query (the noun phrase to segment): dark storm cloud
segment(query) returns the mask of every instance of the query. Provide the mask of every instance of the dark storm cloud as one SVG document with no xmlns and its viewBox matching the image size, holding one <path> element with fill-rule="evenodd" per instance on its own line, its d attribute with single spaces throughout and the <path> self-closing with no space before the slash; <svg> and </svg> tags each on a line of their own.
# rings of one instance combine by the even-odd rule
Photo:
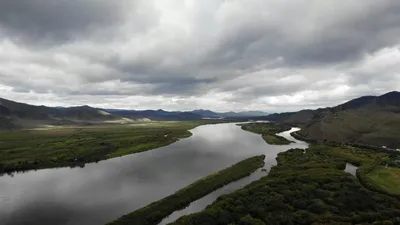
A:
<svg viewBox="0 0 400 225">
<path fill-rule="evenodd" d="M 269 23 L 260 16 L 254 15 L 254 19 L 236 27 L 228 33 L 224 34 L 222 43 L 212 54 L 207 63 L 214 63 L 218 65 L 232 65 L 238 68 L 248 68 L 256 64 L 275 59 L 277 57 L 283 57 L 286 67 L 294 67 L 323 66 L 345 62 L 350 63 L 358 60 L 365 54 L 373 52 L 383 47 L 395 45 L 399 42 L 400 30 L 400 1 L 387 0 L 378 2 L 365 1 L 365 6 L 357 5 L 361 10 L 354 9 L 348 12 L 344 9 L 347 4 L 338 3 L 327 4 L 326 8 L 320 8 L 319 18 L 307 22 L 307 18 L 315 9 L 306 7 L 298 9 L 303 15 L 284 15 L 275 23 Z M 335 13 L 324 15 L 329 6 Z M 297 22 L 289 21 L 298 18 Z M 314 27 L 311 29 L 307 26 Z"/>
<path fill-rule="evenodd" d="M 9 95 L 27 93 L 51 95 L 91 96 L 90 101 L 96 101 L 103 96 L 137 96 L 146 97 L 147 101 L 159 104 L 159 98 L 169 98 L 186 106 L 201 107 L 209 104 L 224 109 L 231 106 L 261 108 L 274 107 L 278 105 L 301 106 L 331 104 L 330 99 L 337 101 L 363 94 L 381 93 L 385 91 L 400 88 L 398 75 L 400 60 L 400 2 L 395 0 L 357 0 L 348 2 L 307 0 L 285 1 L 275 0 L 221 1 L 215 0 L 193 1 L 157 1 L 125 0 L 120 1 L 94 0 L 22 0 L 18 1 L 2 0 L 0 7 L 0 89 L 11 90 Z"/>
<path fill-rule="evenodd" d="M 3 30 L 3 36 L 12 38 L 20 43 L 28 42 L 27 46 L 40 44 L 45 46 L 60 43 L 72 41 L 85 35 L 90 36 L 91 33 L 97 30 L 109 29 L 113 26 L 119 26 L 127 16 L 131 6 L 136 7 L 127 0 L 112 1 L 104 0 L 59 0 L 55 1 L 43 0 L 2 0 L 0 3 L 0 26 Z"/>
<path fill-rule="evenodd" d="M 298 53 L 287 56 L 288 62 L 300 66 L 309 64 L 313 65 L 334 63 L 341 62 L 350 62 L 360 59 L 364 54 L 371 53 L 378 50 L 383 47 L 395 45 L 399 42 L 400 28 L 400 13 L 400 1 L 384 1 L 378 5 L 374 4 L 367 8 L 359 15 L 344 20 L 340 20 L 332 25 L 324 27 L 320 32 L 313 34 L 308 42 L 303 43 L 293 49 Z M 338 16 L 340 16 L 340 11 L 338 11 Z"/>
</svg>

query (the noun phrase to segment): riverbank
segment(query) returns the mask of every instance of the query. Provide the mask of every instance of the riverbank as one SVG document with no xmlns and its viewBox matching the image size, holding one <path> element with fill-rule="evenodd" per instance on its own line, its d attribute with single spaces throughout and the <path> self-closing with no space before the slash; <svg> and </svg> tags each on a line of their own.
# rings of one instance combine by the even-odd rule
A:
<svg viewBox="0 0 400 225">
<path fill-rule="evenodd" d="M 0 173 L 59 167 L 70 167 L 83 166 L 87 163 L 96 162 L 107 159 L 140 152 L 146 151 L 171 144 L 183 138 L 191 137 L 189 130 L 201 125 L 208 124 L 219 123 L 224 121 L 203 120 L 201 121 L 180 121 L 178 122 L 170 121 L 134 124 L 128 125 L 94 126 L 72 127 L 56 127 L 51 129 L 41 130 L 21 130 L 0 132 Z"/>
<path fill-rule="evenodd" d="M 297 132 L 290 133 L 294 138 L 318 145 L 331 146 L 327 149 L 330 149 L 331 154 L 345 158 L 349 162 L 359 167 L 356 174 L 360 182 L 366 187 L 371 190 L 392 196 L 400 197 L 400 180 L 398 179 L 400 176 L 400 154 L 397 150 L 377 146 L 355 143 L 335 143 L 318 140 L 309 139 L 302 136 Z"/>
<path fill-rule="evenodd" d="M 240 125 L 243 130 L 258 134 L 261 134 L 263 139 L 269 144 L 272 145 L 287 145 L 291 143 L 293 143 L 292 142 L 283 137 L 277 135 L 275 134 L 290 130 L 291 128 L 292 127 L 276 123 L 250 123 L 246 124 L 240 124 Z"/>
<path fill-rule="evenodd" d="M 171 224 L 180 225 L 187 225 L 206 224 L 210 225 L 227 224 L 309 224 L 317 223 L 321 224 L 336 223 L 340 224 L 385 223 L 389 224 L 399 222 L 400 212 L 400 203 L 399 199 L 381 193 L 370 191 L 365 187 L 353 176 L 343 171 L 347 161 L 364 165 L 386 156 L 369 150 L 357 149 L 348 149 L 322 145 L 314 145 L 305 151 L 300 149 L 293 149 L 278 155 L 278 165 L 272 169 L 269 175 L 257 181 L 238 191 L 220 198 L 202 212 L 183 217 Z"/>
<path fill-rule="evenodd" d="M 162 221 L 162 219 L 166 217 L 175 211 L 185 207 L 194 201 L 229 183 L 249 175 L 256 170 L 264 165 L 265 155 L 257 156 L 246 159 L 228 168 L 222 170 L 197 181 L 185 188 L 180 190 L 174 194 L 151 204 L 130 214 L 126 215 L 115 221 L 108 224 L 111 225 L 139 224 L 144 225 L 155 225 Z"/>
</svg>

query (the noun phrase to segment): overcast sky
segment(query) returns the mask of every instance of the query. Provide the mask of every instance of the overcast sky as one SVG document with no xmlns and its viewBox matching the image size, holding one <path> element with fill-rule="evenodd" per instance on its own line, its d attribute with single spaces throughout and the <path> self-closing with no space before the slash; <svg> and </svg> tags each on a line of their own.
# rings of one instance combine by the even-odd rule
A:
<svg viewBox="0 0 400 225">
<path fill-rule="evenodd" d="M 33 104 L 57 106 L 84 105 L 112 108 L 186 110 L 204 108 L 219 111 L 261 110 L 275 112 L 336 105 L 352 98 L 364 95 L 375 95 L 400 89 L 400 0 L 354 0 L 348 1 L 326 0 L 130 0 L 0 0 L 0 97 Z"/>
</svg>

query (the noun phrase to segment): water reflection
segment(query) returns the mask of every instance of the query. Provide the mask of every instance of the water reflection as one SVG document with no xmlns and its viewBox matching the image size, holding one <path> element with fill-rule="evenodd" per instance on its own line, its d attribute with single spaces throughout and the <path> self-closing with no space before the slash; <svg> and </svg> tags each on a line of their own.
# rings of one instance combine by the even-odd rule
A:
<svg viewBox="0 0 400 225">
<path fill-rule="evenodd" d="M 262 154 L 266 154 L 266 167 L 276 164 L 275 158 L 277 153 L 293 147 L 304 147 L 304 143 L 294 143 L 289 146 L 270 146 L 258 135 L 243 131 L 234 124 L 202 125 L 192 130 L 193 136 L 168 146 L 140 153 L 90 164 L 86 164 L 85 168 L 68 168 L 48 169 L 16 174 L 12 177 L 5 175 L 0 178 L 0 218 L 1 224 L 9 225 L 20 224 L 60 224 L 64 225 L 95 224 L 103 224 L 125 214 L 169 195 L 204 176 L 224 168 L 251 156 Z"/>
<path fill-rule="evenodd" d="M 300 128 L 292 128 L 291 130 L 277 134 L 293 142 L 293 143 L 282 148 L 276 149 L 279 151 L 269 151 L 272 146 L 266 144 L 265 149 L 269 152 L 264 152 L 267 156 L 265 161 L 266 163 L 264 167 L 256 171 L 249 176 L 241 179 L 235 182 L 233 182 L 215 191 L 196 201 L 192 202 L 189 206 L 184 209 L 175 212 L 163 220 L 159 225 L 164 225 L 173 222 L 182 216 L 192 214 L 201 211 L 216 200 L 220 195 L 228 194 L 240 189 L 254 181 L 258 180 L 262 177 L 267 175 L 271 168 L 273 166 L 277 164 L 276 158 L 278 153 L 287 150 L 291 148 L 307 148 L 308 144 L 302 141 L 297 140 L 289 134 L 300 130 Z"/>
</svg>

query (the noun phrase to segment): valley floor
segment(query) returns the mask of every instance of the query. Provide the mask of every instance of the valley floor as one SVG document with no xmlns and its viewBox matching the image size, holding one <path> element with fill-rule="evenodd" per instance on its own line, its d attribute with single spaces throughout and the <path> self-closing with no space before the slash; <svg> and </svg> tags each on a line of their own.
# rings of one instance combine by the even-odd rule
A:
<svg viewBox="0 0 400 225">
<path fill-rule="evenodd" d="M 378 151 L 337 144 L 313 144 L 307 150 L 293 149 L 278 155 L 278 165 L 272 168 L 269 175 L 233 193 L 221 197 L 211 205 L 201 212 L 180 218 L 172 224 L 201 224 L 208 225 L 227 224 L 248 225 L 283 224 L 400 224 L 400 163 L 400 155 L 396 152 Z M 215 121 L 184 121 L 180 122 L 162 122 L 131 125 L 56 128 L 45 130 L 27 130 L 0 132 L 0 172 L 7 172 L 64 166 L 82 166 L 86 163 L 144 151 L 167 145 L 191 135 L 189 130 L 197 126 L 209 123 L 215 123 Z M 247 175 L 262 165 L 263 157 L 258 157 L 246 161 L 203 179 L 166 198 L 161 200 L 116 221 L 116 224 L 156 224 L 174 211 L 183 208 L 191 202 L 232 181 Z M 268 144 L 290 144 L 289 140 L 279 138 L 276 134 L 290 128 L 277 124 L 242 124 L 242 129 L 262 135 Z M 359 166 L 356 177 L 344 171 L 347 162 Z"/>
<path fill-rule="evenodd" d="M 278 165 L 273 167 L 269 175 L 233 193 L 221 197 L 211 205 L 201 212 L 182 217 L 171 224 L 187 225 L 194 224 L 208 225 L 229 224 L 252 225 L 277 224 L 400 224 L 400 193 L 399 182 L 400 171 L 397 153 L 383 152 L 353 147 L 345 145 L 331 145 L 313 144 L 307 150 L 293 149 L 279 154 L 277 158 Z M 146 207 L 118 220 L 116 224 L 129 224 L 131 218 L 142 220 L 140 224 L 158 224 L 157 216 L 164 217 L 172 212 L 172 207 L 179 199 L 176 194 Z M 242 124 L 242 129 L 264 135 L 272 135 L 286 129 L 277 124 Z M 346 162 L 359 166 L 355 176 L 345 172 Z M 188 204 L 190 198 L 178 195 L 183 199 L 187 200 L 184 205 L 177 204 L 181 207 Z M 201 189 L 185 195 L 192 196 L 201 192 Z M 182 190 L 191 190 L 191 186 Z"/>
</svg>

